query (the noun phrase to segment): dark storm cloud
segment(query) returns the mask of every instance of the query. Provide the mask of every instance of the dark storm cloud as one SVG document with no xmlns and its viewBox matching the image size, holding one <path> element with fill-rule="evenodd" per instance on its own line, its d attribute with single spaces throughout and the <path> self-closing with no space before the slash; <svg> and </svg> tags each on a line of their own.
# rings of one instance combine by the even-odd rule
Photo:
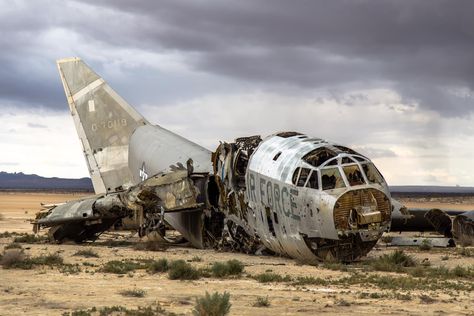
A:
<svg viewBox="0 0 474 316">
<path fill-rule="evenodd" d="M 38 54 L 31 50 L 41 33 L 53 29 L 62 29 L 80 36 L 80 40 L 103 45 L 111 50 L 122 48 L 144 49 L 151 52 L 170 51 L 182 54 L 189 65 L 197 70 L 253 82 L 259 87 L 267 88 L 273 85 L 287 84 L 307 89 L 343 87 L 387 87 L 396 90 L 410 103 L 414 102 L 448 116 L 462 116 L 474 111 L 473 96 L 452 94 L 452 88 L 462 88 L 469 92 L 474 89 L 474 1 L 382 1 L 285 1 L 281 0 L 263 1 L 258 0 L 231 2 L 198 0 L 194 1 L 164 0 L 159 1 L 91 0 L 80 1 L 64 6 L 63 2 L 39 1 L 21 10 L 16 11 L 0 24 L 5 45 L 0 53 L 0 63 L 5 61 L 5 55 L 14 55 L 10 62 L 15 65 L 15 56 L 35 58 Z M 4 78 L 2 72 L 0 97 L 24 101 L 29 100 L 52 107 L 65 102 L 59 89 L 51 87 L 58 83 L 51 73 L 31 73 L 30 84 L 24 82 L 25 76 L 17 66 L 11 66 Z M 29 33 L 34 39 L 30 47 L 24 43 Z"/>
</svg>

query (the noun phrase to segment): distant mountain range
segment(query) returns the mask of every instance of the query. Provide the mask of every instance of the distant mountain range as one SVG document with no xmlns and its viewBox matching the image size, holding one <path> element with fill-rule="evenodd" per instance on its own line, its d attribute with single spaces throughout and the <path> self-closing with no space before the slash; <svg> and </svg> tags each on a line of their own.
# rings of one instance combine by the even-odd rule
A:
<svg viewBox="0 0 474 316">
<path fill-rule="evenodd" d="M 474 195 L 474 187 L 450 186 L 424 186 L 421 185 L 417 186 L 390 186 L 390 190 L 392 194 L 438 194 L 459 195 Z"/>
<path fill-rule="evenodd" d="M 70 179 L 53 177 L 51 178 L 42 177 L 35 174 L 14 173 L 0 172 L 0 189 L 5 190 L 56 190 L 79 191 L 93 191 L 92 182 L 90 178 Z"/>
<path fill-rule="evenodd" d="M 35 174 L 14 173 L 0 172 L 0 190 L 63 190 L 72 191 L 76 190 L 83 191 L 89 191 L 93 192 L 92 182 L 90 178 L 70 179 L 53 177 L 51 178 L 42 177 Z M 470 195 L 474 194 L 474 187 L 444 186 L 390 186 L 390 191 L 395 194 L 455 194 Z"/>
</svg>

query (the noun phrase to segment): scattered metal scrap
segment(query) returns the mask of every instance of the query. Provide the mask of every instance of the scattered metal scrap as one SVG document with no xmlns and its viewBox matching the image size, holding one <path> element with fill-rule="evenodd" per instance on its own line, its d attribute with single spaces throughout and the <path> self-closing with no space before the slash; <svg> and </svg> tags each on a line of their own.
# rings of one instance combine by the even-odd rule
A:
<svg viewBox="0 0 474 316">
<path fill-rule="evenodd" d="M 454 247 L 455 244 L 452 238 L 440 237 L 413 237 L 396 236 L 390 237 L 390 241 L 387 244 L 390 246 L 419 246 L 427 244 L 433 247 Z"/>
<path fill-rule="evenodd" d="M 391 231 L 412 231 L 423 232 L 434 231 L 453 241 L 457 244 L 463 246 L 467 246 L 474 245 L 474 211 L 445 210 L 437 209 L 425 209 L 418 208 L 414 209 L 409 209 L 407 214 L 395 211 L 392 215 L 392 220 Z M 418 242 L 406 241 L 399 242 L 413 244 Z M 443 240 L 440 244 L 446 244 Z"/>
</svg>

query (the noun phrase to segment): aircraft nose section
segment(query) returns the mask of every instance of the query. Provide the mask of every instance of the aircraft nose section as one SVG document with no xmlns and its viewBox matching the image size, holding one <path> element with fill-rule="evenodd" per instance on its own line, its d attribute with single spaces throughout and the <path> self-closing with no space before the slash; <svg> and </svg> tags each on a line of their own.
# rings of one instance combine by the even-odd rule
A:
<svg viewBox="0 0 474 316">
<path fill-rule="evenodd" d="M 362 229 L 369 229 L 369 228 L 390 223 L 391 213 L 391 203 L 389 197 L 381 191 L 371 188 L 348 191 L 340 196 L 335 203 L 333 215 L 335 227 L 339 232 L 343 232 Z"/>
</svg>

